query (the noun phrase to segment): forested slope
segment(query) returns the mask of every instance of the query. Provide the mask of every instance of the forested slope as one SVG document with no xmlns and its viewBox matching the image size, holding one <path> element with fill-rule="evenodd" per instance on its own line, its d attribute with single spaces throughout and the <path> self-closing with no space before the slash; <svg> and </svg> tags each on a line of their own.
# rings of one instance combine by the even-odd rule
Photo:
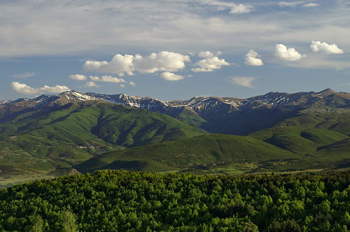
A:
<svg viewBox="0 0 350 232">
<path fill-rule="evenodd" d="M 91 175 L 77 175 L 48 180 L 41 180 L 0 190 L 0 231 L 61 231 L 66 225 L 84 231 L 141 231 L 196 231 L 200 232 L 219 231 L 266 231 L 270 232 L 311 231 L 346 231 L 350 226 L 349 204 L 350 186 L 350 171 L 292 175 L 209 175 L 177 174 L 161 174 L 117 171 L 101 171 Z"/>
</svg>

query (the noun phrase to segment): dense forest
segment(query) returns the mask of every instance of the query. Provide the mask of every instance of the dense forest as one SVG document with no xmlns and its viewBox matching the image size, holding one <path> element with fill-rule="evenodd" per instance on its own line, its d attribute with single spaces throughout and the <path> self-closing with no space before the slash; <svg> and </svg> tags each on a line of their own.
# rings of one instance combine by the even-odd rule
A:
<svg viewBox="0 0 350 232">
<path fill-rule="evenodd" d="M 289 175 L 274 174 L 238 175 L 196 175 L 188 173 L 180 174 L 161 174 L 141 172 L 111 171 L 99 171 L 94 174 L 75 175 L 45 180 L 40 180 L 7 188 L 0 190 L 0 231 L 188 231 L 333 231 L 346 231 L 350 226 L 350 171 L 321 173 L 305 173 Z"/>
</svg>

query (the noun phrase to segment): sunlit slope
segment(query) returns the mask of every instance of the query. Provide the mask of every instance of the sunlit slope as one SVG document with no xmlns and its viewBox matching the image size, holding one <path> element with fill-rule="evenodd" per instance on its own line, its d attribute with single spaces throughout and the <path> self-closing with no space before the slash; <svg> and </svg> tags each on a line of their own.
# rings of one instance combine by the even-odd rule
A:
<svg viewBox="0 0 350 232">
<path fill-rule="evenodd" d="M 93 158 L 75 167 L 80 171 L 85 172 L 100 169 L 124 169 L 133 170 L 156 171 L 168 171 L 188 168 L 194 165 L 201 165 L 216 162 L 243 161 L 262 161 L 276 159 L 285 159 L 293 157 L 293 153 L 282 149 L 254 138 L 242 136 L 211 134 L 191 138 L 140 147 L 132 148 L 120 151 L 110 152 Z"/>
<path fill-rule="evenodd" d="M 120 169 L 137 170 L 158 171 L 181 170 L 200 164 L 207 164 L 213 162 L 221 162 L 237 160 L 247 160 L 247 162 L 256 162 L 265 163 L 274 159 L 282 165 L 284 159 L 289 165 L 287 169 L 304 169 L 337 167 L 341 163 L 350 160 L 350 149 L 347 113 L 339 111 L 335 112 L 328 112 L 325 110 L 311 111 L 303 112 L 296 116 L 285 120 L 270 128 L 258 131 L 247 136 L 235 136 L 229 135 L 213 134 L 186 139 L 149 146 L 129 149 L 117 152 L 111 152 L 87 161 L 82 164 L 77 166 L 83 172 L 101 169 Z M 269 168 L 273 170 L 275 168 L 269 164 Z M 282 168 L 276 166 L 276 170 L 282 170 Z"/>
<path fill-rule="evenodd" d="M 70 142 L 77 144 L 85 144 L 94 141 L 102 140 L 109 143 L 124 146 L 135 146 L 171 140 L 186 137 L 190 137 L 206 133 L 203 130 L 192 127 L 185 123 L 166 115 L 145 110 L 141 110 L 114 104 L 86 102 L 85 103 L 71 104 L 58 108 L 53 111 L 49 110 L 34 112 L 35 113 L 21 115 L 10 121 L 0 125 L 0 130 L 3 135 L 29 134 L 40 137 L 45 137 L 51 140 L 56 140 Z"/>
<path fill-rule="evenodd" d="M 326 109 L 321 109 L 309 109 L 299 114 L 298 116 L 290 118 L 270 128 L 250 134 L 250 136 L 257 138 L 274 145 L 293 152 L 296 153 L 314 153 L 318 151 L 320 147 L 335 143 L 347 138 L 350 133 L 350 114 L 341 109 L 329 111 Z"/>
<path fill-rule="evenodd" d="M 151 144 L 205 134 L 206 132 L 198 128 L 193 127 L 184 122 L 164 114 L 107 103 L 95 102 L 77 102 L 47 109 L 28 112 L 18 115 L 14 118 L 0 124 L 1 141 L 0 154 L 2 161 L 0 166 L 12 167 L 28 169 L 30 167 L 48 170 L 57 167 L 67 167 L 81 162 L 89 158 L 93 155 L 112 150 L 120 149 L 123 147 L 130 147 Z"/>
</svg>

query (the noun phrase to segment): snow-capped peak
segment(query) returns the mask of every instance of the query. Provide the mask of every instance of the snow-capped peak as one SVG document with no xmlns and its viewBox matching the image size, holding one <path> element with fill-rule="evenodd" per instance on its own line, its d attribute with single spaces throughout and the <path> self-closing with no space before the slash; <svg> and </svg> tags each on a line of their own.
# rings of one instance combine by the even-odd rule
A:
<svg viewBox="0 0 350 232">
<path fill-rule="evenodd" d="M 85 94 L 72 90 L 73 91 L 67 91 L 57 95 L 56 96 L 60 97 L 64 97 L 68 99 L 69 100 L 88 101 L 99 100 L 101 100 L 101 98 L 99 98 Z"/>
</svg>

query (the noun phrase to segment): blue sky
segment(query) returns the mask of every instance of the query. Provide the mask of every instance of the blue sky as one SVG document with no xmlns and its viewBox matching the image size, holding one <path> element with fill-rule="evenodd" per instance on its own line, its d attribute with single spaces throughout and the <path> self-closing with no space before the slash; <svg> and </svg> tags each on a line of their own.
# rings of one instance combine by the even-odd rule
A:
<svg viewBox="0 0 350 232">
<path fill-rule="evenodd" d="M 81 92 L 124 93 L 131 95 L 148 96 L 166 100 L 185 99 L 195 96 L 225 96 L 242 98 L 266 93 L 271 91 L 282 92 L 319 91 L 326 88 L 348 92 L 350 87 L 350 0 L 263 1 L 247 0 L 235 1 L 213 0 L 106 0 L 102 1 L 82 0 L 12 0 L 0 0 L 0 100 L 15 99 L 21 97 L 33 97 L 43 94 L 51 94 L 68 90 L 76 90 Z"/>
</svg>

